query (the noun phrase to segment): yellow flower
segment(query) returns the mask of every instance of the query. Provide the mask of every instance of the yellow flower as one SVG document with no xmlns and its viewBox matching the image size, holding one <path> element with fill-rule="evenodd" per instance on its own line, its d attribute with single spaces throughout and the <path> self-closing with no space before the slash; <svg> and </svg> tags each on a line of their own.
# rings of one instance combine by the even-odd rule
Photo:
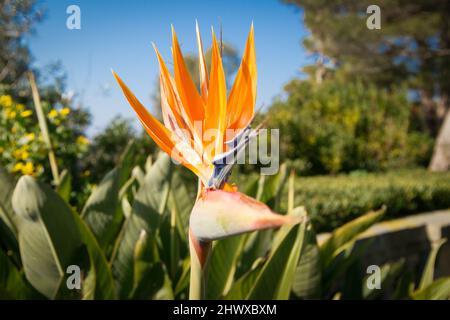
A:
<svg viewBox="0 0 450 320">
<path fill-rule="evenodd" d="M 21 162 L 19 162 L 15 164 L 12 171 L 15 172 L 21 171 L 23 167 L 23 163 Z"/>
<path fill-rule="evenodd" d="M 25 135 L 24 138 L 29 142 L 34 140 L 35 138 L 35 134 L 33 133 L 29 133 Z"/>
<path fill-rule="evenodd" d="M 51 119 L 53 119 L 58 116 L 58 111 L 56 109 L 52 109 L 48 114 L 48 117 Z"/>
<path fill-rule="evenodd" d="M 82 145 L 86 145 L 90 143 L 89 139 L 84 136 L 78 136 L 76 142 L 77 144 Z"/>
<path fill-rule="evenodd" d="M 72 111 L 68 108 L 66 107 L 60 110 L 60 114 L 63 116 L 66 116 Z"/>
<path fill-rule="evenodd" d="M 25 146 L 21 148 L 13 151 L 13 156 L 17 159 L 26 160 L 29 156 L 28 150 L 27 152 L 28 147 Z"/>
<path fill-rule="evenodd" d="M 32 162 L 26 162 L 26 164 L 22 166 L 22 174 L 26 175 L 30 175 L 33 174 L 34 168 L 34 166 Z"/>
<path fill-rule="evenodd" d="M 24 118 L 28 117 L 32 115 L 32 111 L 30 110 L 24 110 L 26 111 L 22 111 L 20 114 L 20 116 Z"/>
<path fill-rule="evenodd" d="M 7 95 L 4 95 L 0 96 L 0 105 L 4 106 L 4 107 L 8 108 L 12 106 L 12 100 L 11 96 Z"/>
<path fill-rule="evenodd" d="M 4 148 L 2 147 L 0 147 L 0 153 L 1 155 L 4 151 Z"/>
<path fill-rule="evenodd" d="M 23 111 L 25 108 L 26 107 L 22 104 L 18 104 L 17 103 L 16 108 L 18 111 Z"/>
<path fill-rule="evenodd" d="M 17 115 L 15 111 L 11 111 L 9 109 L 6 113 L 6 118 L 9 119 L 15 119 L 16 115 Z"/>
<path fill-rule="evenodd" d="M 39 163 L 36 167 L 35 173 L 32 175 L 36 175 L 34 176 L 38 175 L 43 172 L 43 166 L 40 164 Z"/>
</svg>

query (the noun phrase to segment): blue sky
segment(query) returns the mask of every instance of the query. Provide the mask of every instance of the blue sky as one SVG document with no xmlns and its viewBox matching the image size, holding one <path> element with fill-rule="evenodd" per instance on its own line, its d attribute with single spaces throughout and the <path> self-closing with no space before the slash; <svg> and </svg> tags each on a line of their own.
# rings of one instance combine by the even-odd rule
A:
<svg viewBox="0 0 450 320">
<path fill-rule="evenodd" d="M 75 91 L 82 102 L 93 113 L 93 124 L 89 131 L 90 135 L 99 132 L 117 113 L 129 118 L 135 118 L 133 112 L 124 99 L 111 74 L 111 67 L 116 71 L 145 105 L 151 110 L 155 106 L 151 105 L 151 96 L 158 73 L 157 61 L 151 45 L 153 40 L 169 65 L 172 60 L 170 55 L 171 37 L 170 24 L 174 25 L 184 53 L 196 52 L 195 19 L 198 20 L 205 47 L 209 47 L 211 40 L 211 26 L 218 31 L 221 22 L 223 31 L 223 39 L 233 45 L 242 53 L 252 20 L 255 27 L 255 39 L 258 69 L 258 94 L 257 107 L 269 105 L 274 97 L 281 93 L 283 85 L 292 78 L 300 75 L 300 69 L 308 60 L 307 52 L 301 47 L 301 40 L 307 33 L 302 24 L 302 12 L 275 0 L 248 1 L 242 0 L 199 1 L 95 0 L 76 1 L 56 0 L 39 0 L 39 4 L 46 8 L 46 19 L 36 27 L 36 33 L 28 39 L 35 60 L 34 65 L 40 68 L 59 59 L 68 75 L 68 90 Z M 70 30 L 66 28 L 66 8 L 74 3 L 81 8 L 81 30 Z"/>
</svg>

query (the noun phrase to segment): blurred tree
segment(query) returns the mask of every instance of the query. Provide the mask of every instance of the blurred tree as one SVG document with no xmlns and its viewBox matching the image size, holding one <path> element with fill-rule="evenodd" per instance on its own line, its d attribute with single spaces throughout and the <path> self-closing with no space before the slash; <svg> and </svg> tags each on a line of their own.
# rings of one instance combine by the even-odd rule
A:
<svg viewBox="0 0 450 320">
<path fill-rule="evenodd" d="M 88 153 L 83 162 L 83 172 L 89 176 L 89 180 L 93 183 L 97 183 L 102 179 L 105 174 L 116 166 L 122 153 L 129 142 L 134 140 L 137 146 L 137 153 L 135 161 L 135 165 L 143 165 L 147 157 L 155 152 L 156 149 L 153 140 L 142 130 L 140 133 L 133 127 L 132 120 L 117 116 L 100 132 L 93 137 Z"/>
<path fill-rule="evenodd" d="M 292 80 L 285 88 L 288 97 L 286 101 L 276 101 L 268 110 L 268 128 L 280 128 L 280 153 L 285 160 L 290 159 L 301 172 L 312 174 L 335 173 L 343 171 L 364 170 L 373 171 L 406 166 L 423 165 L 428 162 L 432 145 L 432 138 L 427 134 L 411 130 L 410 116 L 412 105 L 408 102 L 405 90 L 400 87 L 394 90 L 381 89 L 372 84 L 366 84 L 361 81 L 349 81 L 338 79 L 326 79 L 320 84 L 307 80 Z"/>
<path fill-rule="evenodd" d="M 417 101 L 420 108 L 416 114 L 419 120 L 415 125 L 435 136 L 438 132 L 448 110 L 450 101 L 450 2 L 446 0 L 382 0 L 374 2 L 370 0 L 355 1 L 351 0 L 332 1 L 322 0 L 285 0 L 285 2 L 304 8 L 304 23 L 312 34 L 304 40 L 304 46 L 318 58 L 315 65 L 307 67 L 305 71 L 320 82 L 329 72 L 333 73 L 338 69 L 349 79 L 356 78 L 375 83 L 383 88 L 390 88 L 404 82 L 410 90 L 410 97 Z M 371 4 L 377 4 L 381 10 L 381 30 L 369 30 L 366 25 L 366 20 L 370 14 L 365 13 Z"/>
<path fill-rule="evenodd" d="M 23 40 L 25 36 L 33 30 L 32 28 L 35 22 L 39 21 L 42 17 L 42 12 L 35 4 L 35 0 L 0 0 L 0 55 L 0 82 L 11 86 L 17 84 L 23 77 L 24 73 L 28 68 L 30 61 L 30 55 L 29 48 L 25 45 Z"/>
</svg>

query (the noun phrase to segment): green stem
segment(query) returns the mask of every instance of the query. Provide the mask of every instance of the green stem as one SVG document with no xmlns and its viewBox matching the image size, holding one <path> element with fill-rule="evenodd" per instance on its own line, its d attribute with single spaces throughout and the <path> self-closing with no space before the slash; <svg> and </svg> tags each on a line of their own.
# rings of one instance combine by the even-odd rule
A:
<svg viewBox="0 0 450 320">
<path fill-rule="evenodd" d="M 205 299 L 206 295 L 206 289 L 208 270 L 208 262 L 211 249 L 211 242 L 206 242 L 198 241 L 193 234 L 189 231 L 189 242 L 191 263 L 190 276 L 190 281 L 189 300 L 198 300 Z"/>
<path fill-rule="evenodd" d="M 58 186 L 60 181 L 59 172 L 58 170 L 56 157 L 53 148 L 48 130 L 45 116 L 42 107 L 39 93 L 33 72 L 28 70 L 28 77 L 30 84 L 31 89 L 37 117 L 42 136 L 47 148 L 50 165 L 51 170 L 53 177 L 55 185 Z"/>
</svg>

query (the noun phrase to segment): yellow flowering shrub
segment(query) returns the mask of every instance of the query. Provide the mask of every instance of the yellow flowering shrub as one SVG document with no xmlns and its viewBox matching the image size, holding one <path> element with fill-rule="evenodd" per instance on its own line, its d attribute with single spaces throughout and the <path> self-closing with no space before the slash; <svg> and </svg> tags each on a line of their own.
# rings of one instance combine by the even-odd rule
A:
<svg viewBox="0 0 450 320">
<path fill-rule="evenodd" d="M 20 103 L 15 101 L 10 95 L 0 94 L 0 165 L 6 168 L 12 173 L 18 176 L 23 175 L 41 176 L 45 173 L 47 178 L 51 178 L 51 172 L 49 167 L 47 146 L 44 142 L 32 103 Z M 53 146 L 56 154 L 59 167 L 62 168 L 73 166 L 77 159 L 80 159 L 87 150 L 90 141 L 78 130 L 74 126 L 75 121 L 71 120 L 72 110 L 68 107 L 56 108 L 43 101 L 42 105 L 47 118 L 47 123 Z"/>
</svg>

